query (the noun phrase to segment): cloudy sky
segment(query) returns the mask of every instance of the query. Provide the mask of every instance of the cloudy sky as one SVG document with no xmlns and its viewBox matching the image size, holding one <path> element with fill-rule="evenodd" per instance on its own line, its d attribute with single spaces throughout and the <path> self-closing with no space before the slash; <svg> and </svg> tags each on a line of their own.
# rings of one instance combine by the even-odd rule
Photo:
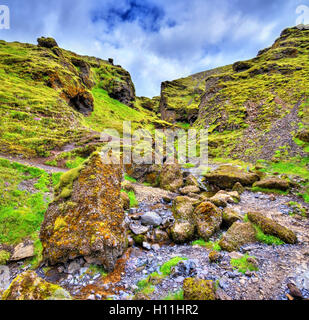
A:
<svg viewBox="0 0 309 320">
<path fill-rule="evenodd" d="M 55 38 L 60 46 L 78 53 L 96 56 L 105 59 L 113 57 L 116 64 L 120 64 L 131 73 L 138 95 L 150 96 L 159 95 L 161 82 L 174 79 L 255 56 L 259 50 L 268 46 L 278 37 L 283 28 L 296 25 L 296 20 L 301 18 L 301 12 L 296 11 L 299 5 L 309 6 L 309 0 L 116 0 L 0 0 L 0 5 L 6 5 L 10 8 L 11 24 L 9 30 L 0 30 L 0 40 L 35 43 L 38 36 L 50 36 Z"/>
</svg>

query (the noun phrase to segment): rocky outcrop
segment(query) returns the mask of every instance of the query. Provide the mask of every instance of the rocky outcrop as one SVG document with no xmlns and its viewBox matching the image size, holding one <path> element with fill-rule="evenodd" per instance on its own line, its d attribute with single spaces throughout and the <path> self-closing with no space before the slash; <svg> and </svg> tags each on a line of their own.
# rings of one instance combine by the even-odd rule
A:
<svg viewBox="0 0 309 320">
<path fill-rule="evenodd" d="M 228 230 L 223 236 L 221 240 L 220 239 L 219 244 L 222 249 L 230 252 L 238 250 L 242 245 L 250 243 L 256 242 L 255 231 L 254 227 L 252 226 L 250 222 L 244 223 L 240 222 L 236 222 L 232 224 L 232 225 Z"/>
<path fill-rule="evenodd" d="M 229 165 L 223 165 L 209 173 L 204 175 L 206 181 L 219 187 L 225 189 L 232 189 L 234 185 L 238 182 L 244 186 L 251 186 L 252 184 L 260 179 L 258 175 L 254 173 L 246 172 L 242 170 L 237 167 Z"/>
<path fill-rule="evenodd" d="M 219 230 L 222 222 L 222 213 L 215 205 L 210 202 L 202 202 L 194 211 L 194 215 L 193 215 L 197 231 L 198 236 L 206 241 L 217 231 Z"/>
<path fill-rule="evenodd" d="M 124 213 L 120 197 L 121 188 L 122 172 L 121 166 L 117 165 L 107 164 L 102 159 L 99 153 L 94 153 L 86 163 L 82 166 L 66 173 L 62 176 L 59 184 L 55 189 L 55 201 L 50 204 L 46 213 L 44 221 L 41 229 L 40 238 L 43 245 L 43 258 L 53 264 L 64 262 L 82 256 L 96 264 L 102 264 L 109 271 L 113 270 L 116 261 L 122 254 L 126 246 L 126 229 L 124 225 Z"/>
<path fill-rule="evenodd" d="M 186 278 L 183 283 L 183 287 L 184 297 L 185 300 L 214 300 L 216 299 L 214 282 L 211 280 L 204 280 L 192 278 Z"/>
<path fill-rule="evenodd" d="M 248 215 L 248 219 L 253 223 L 259 226 L 265 234 L 267 234 L 272 235 L 277 237 L 283 241 L 290 244 L 294 244 L 297 242 L 297 238 L 293 231 L 287 228 L 264 216 L 262 213 L 258 212 L 249 212 Z"/>
<path fill-rule="evenodd" d="M 253 186 L 267 189 L 275 189 L 285 191 L 289 189 L 290 185 L 288 181 L 279 178 L 273 177 L 269 178 L 267 178 L 257 182 L 255 182 Z"/>
<path fill-rule="evenodd" d="M 9 287 L 4 293 L 1 300 L 72 300 L 71 296 L 66 290 L 59 286 L 48 282 L 38 277 L 36 273 L 32 271 L 29 271 L 22 273 L 15 278 Z"/>
<path fill-rule="evenodd" d="M 45 37 L 41 37 L 37 39 L 38 45 L 39 47 L 43 47 L 48 48 L 50 49 L 54 47 L 58 47 L 58 45 L 55 39 L 54 39 L 50 37 L 46 38 Z"/>
</svg>

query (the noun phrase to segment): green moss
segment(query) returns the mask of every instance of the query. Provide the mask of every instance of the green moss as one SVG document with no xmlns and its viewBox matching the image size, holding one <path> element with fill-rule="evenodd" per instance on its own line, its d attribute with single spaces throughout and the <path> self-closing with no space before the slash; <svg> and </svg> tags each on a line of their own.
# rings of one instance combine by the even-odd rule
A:
<svg viewBox="0 0 309 320">
<path fill-rule="evenodd" d="M 184 300 L 183 291 L 184 290 L 180 290 L 174 293 L 169 293 L 165 298 L 164 296 L 163 300 Z"/>
<path fill-rule="evenodd" d="M 125 190 L 122 190 L 122 191 L 127 193 L 129 197 L 130 201 L 130 205 L 131 209 L 133 207 L 137 207 L 139 203 L 138 202 L 136 198 L 135 193 L 133 190 L 129 191 Z"/>
<path fill-rule="evenodd" d="M 11 256 L 10 252 L 4 250 L 0 250 L 0 265 L 5 265 L 9 260 Z"/>
<path fill-rule="evenodd" d="M 104 267 L 99 265 L 91 264 L 89 268 L 91 274 L 94 275 L 99 273 L 101 276 L 102 277 L 106 277 L 108 274 L 104 268 Z"/>
<path fill-rule="evenodd" d="M 218 242 L 220 241 L 213 242 L 213 241 L 206 241 L 202 239 L 199 239 L 192 242 L 191 245 L 197 245 L 205 247 L 208 249 L 216 251 L 221 251 L 221 248 Z"/>
<path fill-rule="evenodd" d="M 126 174 L 125 174 L 124 178 L 125 180 L 130 182 L 135 183 L 137 182 L 137 180 L 133 178 Z"/>
<path fill-rule="evenodd" d="M 290 192 L 286 191 L 284 191 L 276 189 L 268 189 L 255 186 L 251 188 L 251 191 L 254 192 L 273 193 L 272 194 L 286 195 Z"/>
<path fill-rule="evenodd" d="M 230 263 L 231 263 L 232 266 L 240 272 L 244 274 L 248 271 L 257 271 L 258 269 L 255 265 L 250 262 L 248 262 L 248 258 L 256 259 L 254 258 L 256 257 L 250 256 L 247 254 L 245 254 L 242 258 L 236 259 L 231 259 Z"/>
<path fill-rule="evenodd" d="M 160 268 L 160 272 L 164 275 L 166 276 L 171 274 L 171 268 L 175 266 L 181 261 L 187 260 L 187 258 L 179 257 L 175 257 L 170 260 L 164 263 Z"/>
<path fill-rule="evenodd" d="M 260 227 L 254 224 L 253 225 L 256 231 L 256 239 L 260 242 L 270 245 L 281 245 L 285 243 L 280 239 L 277 237 L 271 235 L 267 235 L 262 231 Z"/>
</svg>

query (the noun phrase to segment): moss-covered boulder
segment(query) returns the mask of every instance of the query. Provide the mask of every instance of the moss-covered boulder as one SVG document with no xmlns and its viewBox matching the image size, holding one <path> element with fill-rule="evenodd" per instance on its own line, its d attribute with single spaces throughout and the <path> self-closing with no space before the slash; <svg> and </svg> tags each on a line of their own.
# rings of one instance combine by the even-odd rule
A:
<svg viewBox="0 0 309 320">
<path fill-rule="evenodd" d="M 225 189 L 232 189 L 234 185 L 238 182 L 244 186 L 250 186 L 254 183 L 259 180 L 259 176 L 257 174 L 243 171 L 237 167 L 229 165 L 223 165 L 209 173 L 205 174 L 205 178 L 209 183 L 214 184 L 219 187 Z"/>
<path fill-rule="evenodd" d="M 259 226 L 265 234 L 272 235 L 277 237 L 283 241 L 290 244 L 294 244 L 297 242 L 297 238 L 293 231 L 281 225 L 269 218 L 265 217 L 262 213 L 258 212 L 249 212 L 248 215 L 248 219 L 253 223 Z"/>
<path fill-rule="evenodd" d="M 126 246 L 126 230 L 124 220 L 124 213 L 120 196 L 121 190 L 122 169 L 120 165 L 108 164 L 96 151 L 81 168 L 74 169 L 64 174 L 55 190 L 55 201 L 50 204 L 45 215 L 40 234 L 40 238 L 43 246 L 43 258 L 53 264 L 82 256 L 104 266 L 107 271 L 113 270 L 116 261 L 123 253 Z"/>
<path fill-rule="evenodd" d="M 194 205 L 194 200 L 188 197 L 182 196 L 174 198 L 172 210 L 175 221 L 174 225 L 170 228 L 172 238 L 175 242 L 180 243 L 188 241 L 192 239 L 194 235 L 195 227 L 193 220 L 193 216 L 192 215 L 194 210 L 193 203 Z"/>
<path fill-rule="evenodd" d="M 215 205 L 210 202 L 203 202 L 199 205 L 198 205 L 194 211 L 194 220 L 197 230 L 198 235 L 206 241 L 217 231 L 219 230 L 222 222 L 222 212 Z"/>
<path fill-rule="evenodd" d="M 244 191 L 244 187 L 240 184 L 242 183 L 236 182 L 233 187 L 232 190 L 233 191 L 237 191 L 240 196 Z"/>
<path fill-rule="evenodd" d="M 193 175 L 191 174 L 187 176 L 185 180 L 185 186 L 194 186 L 199 187 L 199 184 L 197 178 Z"/>
<path fill-rule="evenodd" d="M 185 300 L 214 300 L 216 299 L 214 282 L 211 280 L 203 280 L 192 278 L 186 278 L 183 283 L 183 287 L 184 297 Z"/>
<path fill-rule="evenodd" d="M 72 299 L 70 295 L 66 290 L 59 286 L 48 282 L 38 277 L 36 273 L 32 271 L 27 271 L 17 276 L 10 285 L 8 289 L 4 293 L 1 300 L 70 300 Z"/>
<path fill-rule="evenodd" d="M 255 182 L 253 186 L 256 187 L 268 189 L 275 189 L 285 191 L 289 189 L 290 185 L 288 181 L 275 177 L 270 177 L 272 178 L 267 178 L 257 182 Z"/>
<path fill-rule="evenodd" d="M 127 193 L 123 191 L 122 191 L 120 195 L 122 204 L 124 210 L 129 210 L 130 208 L 130 199 Z"/>
<path fill-rule="evenodd" d="M 160 175 L 160 187 L 168 191 L 175 192 L 180 188 L 183 186 L 183 176 L 180 165 L 176 163 L 172 164 L 165 163 L 162 168 Z"/>
<path fill-rule="evenodd" d="M 37 39 L 38 45 L 39 47 L 43 47 L 48 48 L 58 47 L 58 45 L 55 39 L 54 39 L 50 37 L 44 38 L 46 37 L 41 37 Z"/>
<path fill-rule="evenodd" d="M 250 243 L 256 242 L 255 232 L 254 228 L 250 222 L 244 223 L 240 222 L 236 222 L 232 224 L 232 225 L 224 235 L 220 241 L 219 242 L 220 247 L 224 250 L 231 252 L 233 251 L 237 251 L 242 245 Z"/>
<path fill-rule="evenodd" d="M 242 216 L 237 212 L 231 208 L 225 208 L 223 211 L 222 218 L 223 216 L 223 222 L 225 225 L 230 227 L 233 223 L 237 221 L 241 221 L 242 220 Z"/>
</svg>

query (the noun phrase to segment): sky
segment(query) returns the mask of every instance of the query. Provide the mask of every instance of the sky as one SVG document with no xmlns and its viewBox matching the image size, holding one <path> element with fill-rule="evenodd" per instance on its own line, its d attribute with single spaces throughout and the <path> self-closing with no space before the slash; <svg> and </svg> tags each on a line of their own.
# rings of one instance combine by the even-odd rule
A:
<svg viewBox="0 0 309 320">
<path fill-rule="evenodd" d="M 0 0 L 0 5 L 8 5 L 10 12 L 10 29 L 0 29 L 0 40 L 26 42 L 36 44 L 36 39 L 41 36 L 50 36 L 55 38 L 60 47 L 85 55 L 97 56 L 103 59 L 114 58 L 115 64 L 119 64 L 129 71 L 135 84 L 137 96 L 159 96 L 161 82 L 175 79 L 242 60 L 253 58 L 259 50 L 271 45 L 284 28 L 293 26 L 302 21 L 309 24 L 309 0 L 116 0 Z"/>
</svg>

